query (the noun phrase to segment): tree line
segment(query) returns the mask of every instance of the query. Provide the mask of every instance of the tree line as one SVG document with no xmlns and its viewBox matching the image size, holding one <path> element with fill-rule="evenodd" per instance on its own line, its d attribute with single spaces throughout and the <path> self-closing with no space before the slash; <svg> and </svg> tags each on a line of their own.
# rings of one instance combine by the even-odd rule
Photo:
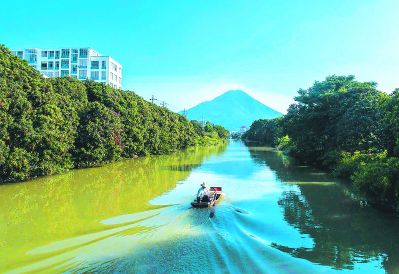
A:
<svg viewBox="0 0 399 274">
<path fill-rule="evenodd" d="M 131 158 L 151 154 L 164 154 L 198 145 L 214 144 L 225 140 L 229 132 L 222 127 L 207 123 L 204 127 L 195 121 L 190 121 L 180 115 L 146 101 L 131 91 L 124 91 L 112 88 L 108 85 L 91 81 L 81 81 L 68 77 L 46 79 L 26 62 L 16 57 L 4 46 L 0 44 L 0 182 L 20 181 L 39 176 L 59 173 L 69 169 L 95 166 L 125 158 Z"/>
<path fill-rule="evenodd" d="M 269 146 L 275 146 L 304 163 L 333 171 L 336 176 L 350 179 L 351 183 L 375 205 L 399 209 L 399 88 L 389 94 L 379 91 L 375 82 L 362 82 L 356 81 L 354 76 L 333 76 L 328 77 L 323 81 L 317 81 L 309 89 L 300 89 L 294 103 L 288 109 L 287 114 L 282 117 L 270 120 L 258 120 L 253 123 L 248 131 L 243 135 L 243 139 L 257 141 Z"/>
</svg>

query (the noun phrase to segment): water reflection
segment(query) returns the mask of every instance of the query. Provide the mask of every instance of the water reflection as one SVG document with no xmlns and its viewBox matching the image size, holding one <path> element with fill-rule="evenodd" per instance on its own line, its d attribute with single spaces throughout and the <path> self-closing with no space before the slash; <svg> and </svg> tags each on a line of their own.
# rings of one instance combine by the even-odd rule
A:
<svg viewBox="0 0 399 274">
<path fill-rule="evenodd" d="M 21 184 L 0 186 L 0 267 L 0 273 L 10 269 L 14 273 L 40 271 L 51 272 L 186 273 L 213 272 L 224 273 L 337 273 L 384 273 L 398 273 L 398 237 L 399 225 L 397 219 L 369 208 L 362 208 L 351 198 L 350 191 L 324 173 L 310 168 L 296 165 L 290 158 L 265 148 L 248 148 L 240 143 L 230 143 L 229 147 L 206 148 L 167 156 L 143 158 L 92 169 L 74 171 L 63 175 L 44 178 Z M 204 179 L 210 185 L 221 185 L 226 195 L 217 207 L 215 218 L 210 219 L 208 209 L 198 210 L 190 209 L 190 202 L 199 185 Z"/>
<path fill-rule="evenodd" d="M 226 149 L 226 145 L 215 147 L 195 149 L 166 156 L 148 157 L 120 162 L 101 167 L 73 171 L 60 175 L 41 178 L 27 182 L 0 186 L 0 272 L 36 262 L 39 262 L 38 269 L 45 266 L 39 263 L 62 252 L 64 254 L 56 260 L 59 264 L 63 259 L 68 258 L 67 254 L 71 248 L 81 248 L 96 241 L 112 236 L 125 234 L 135 234 L 146 230 L 149 226 L 136 226 L 135 222 L 142 221 L 152 216 L 161 205 L 153 205 L 148 202 L 161 194 L 174 188 L 178 182 L 188 177 L 192 169 L 197 167 L 205 160 L 214 155 L 221 154 Z M 122 217 L 118 220 L 113 220 L 113 216 L 125 216 L 125 222 L 121 221 Z M 136 212 L 145 215 L 131 217 Z M 47 265 L 54 265 L 55 261 L 49 261 Z"/>
<path fill-rule="evenodd" d="M 295 257 L 302 258 L 320 264 L 330 266 L 336 269 L 353 269 L 355 264 L 375 261 L 377 267 L 382 266 L 387 273 L 399 273 L 399 219 L 390 214 L 383 213 L 372 208 L 362 208 L 356 200 L 351 199 L 350 192 L 344 185 L 337 183 L 326 174 L 310 168 L 296 165 L 295 161 L 280 153 L 255 147 L 250 149 L 252 159 L 258 163 L 265 165 L 272 169 L 283 183 L 293 184 L 297 185 L 297 189 L 288 189 L 282 193 L 278 203 L 283 210 L 284 218 L 289 224 L 299 230 L 304 237 L 310 237 L 314 242 L 313 247 L 292 247 L 276 242 L 272 244 L 275 248 L 288 253 Z"/>
</svg>

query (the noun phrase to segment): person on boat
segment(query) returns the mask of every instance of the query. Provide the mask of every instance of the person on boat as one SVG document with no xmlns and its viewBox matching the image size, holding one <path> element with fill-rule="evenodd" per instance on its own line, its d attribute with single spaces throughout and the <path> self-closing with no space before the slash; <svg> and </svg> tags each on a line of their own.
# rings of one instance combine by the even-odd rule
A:
<svg viewBox="0 0 399 274">
<path fill-rule="evenodd" d="M 197 202 L 201 202 L 199 201 L 205 202 L 209 202 L 208 188 L 207 187 L 205 183 L 206 182 L 203 182 L 197 193 Z"/>
</svg>

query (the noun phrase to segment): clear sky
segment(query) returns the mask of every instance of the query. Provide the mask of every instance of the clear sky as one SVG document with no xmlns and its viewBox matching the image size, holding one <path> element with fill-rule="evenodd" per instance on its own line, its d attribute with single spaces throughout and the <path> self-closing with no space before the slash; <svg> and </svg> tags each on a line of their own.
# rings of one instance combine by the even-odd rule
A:
<svg viewBox="0 0 399 274">
<path fill-rule="evenodd" d="M 90 46 L 105 55 L 110 55 L 123 65 L 123 88 L 133 90 L 148 100 L 152 94 L 167 102 L 172 110 L 188 108 L 204 100 L 208 100 L 230 89 L 243 89 L 264 103 L 284 113 L 299 88 L 307 88 L 316 80 L 321 80 L 332 74 L 353 74 L 361 81 L 377 81 L 380 89 L 387 92 L 399 87 L 399 0 L 209 0 L 109 1 L 23 1 L 1 1 L 0 14 L 0 42 L 11 48 L 46 47 L 69 47 Z"/>
</svg>

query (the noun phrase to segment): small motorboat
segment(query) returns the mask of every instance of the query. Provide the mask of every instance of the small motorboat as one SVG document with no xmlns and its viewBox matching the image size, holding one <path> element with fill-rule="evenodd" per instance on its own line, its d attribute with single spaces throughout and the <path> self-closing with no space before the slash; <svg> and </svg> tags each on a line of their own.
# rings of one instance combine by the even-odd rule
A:
<svg viewBox="0 0 399 274">
<path fill-rule="evenodd" d="M 210 187 L 209 190 L 209 201 L 202 201 L 198 202 L 196 198 L 193 202 L 191 202 L 192 207 L 197 208 L 203 208 L 211 206 L 214 206 L 220 199 L 222 195 L 222 187 Z"/>
</svg>

